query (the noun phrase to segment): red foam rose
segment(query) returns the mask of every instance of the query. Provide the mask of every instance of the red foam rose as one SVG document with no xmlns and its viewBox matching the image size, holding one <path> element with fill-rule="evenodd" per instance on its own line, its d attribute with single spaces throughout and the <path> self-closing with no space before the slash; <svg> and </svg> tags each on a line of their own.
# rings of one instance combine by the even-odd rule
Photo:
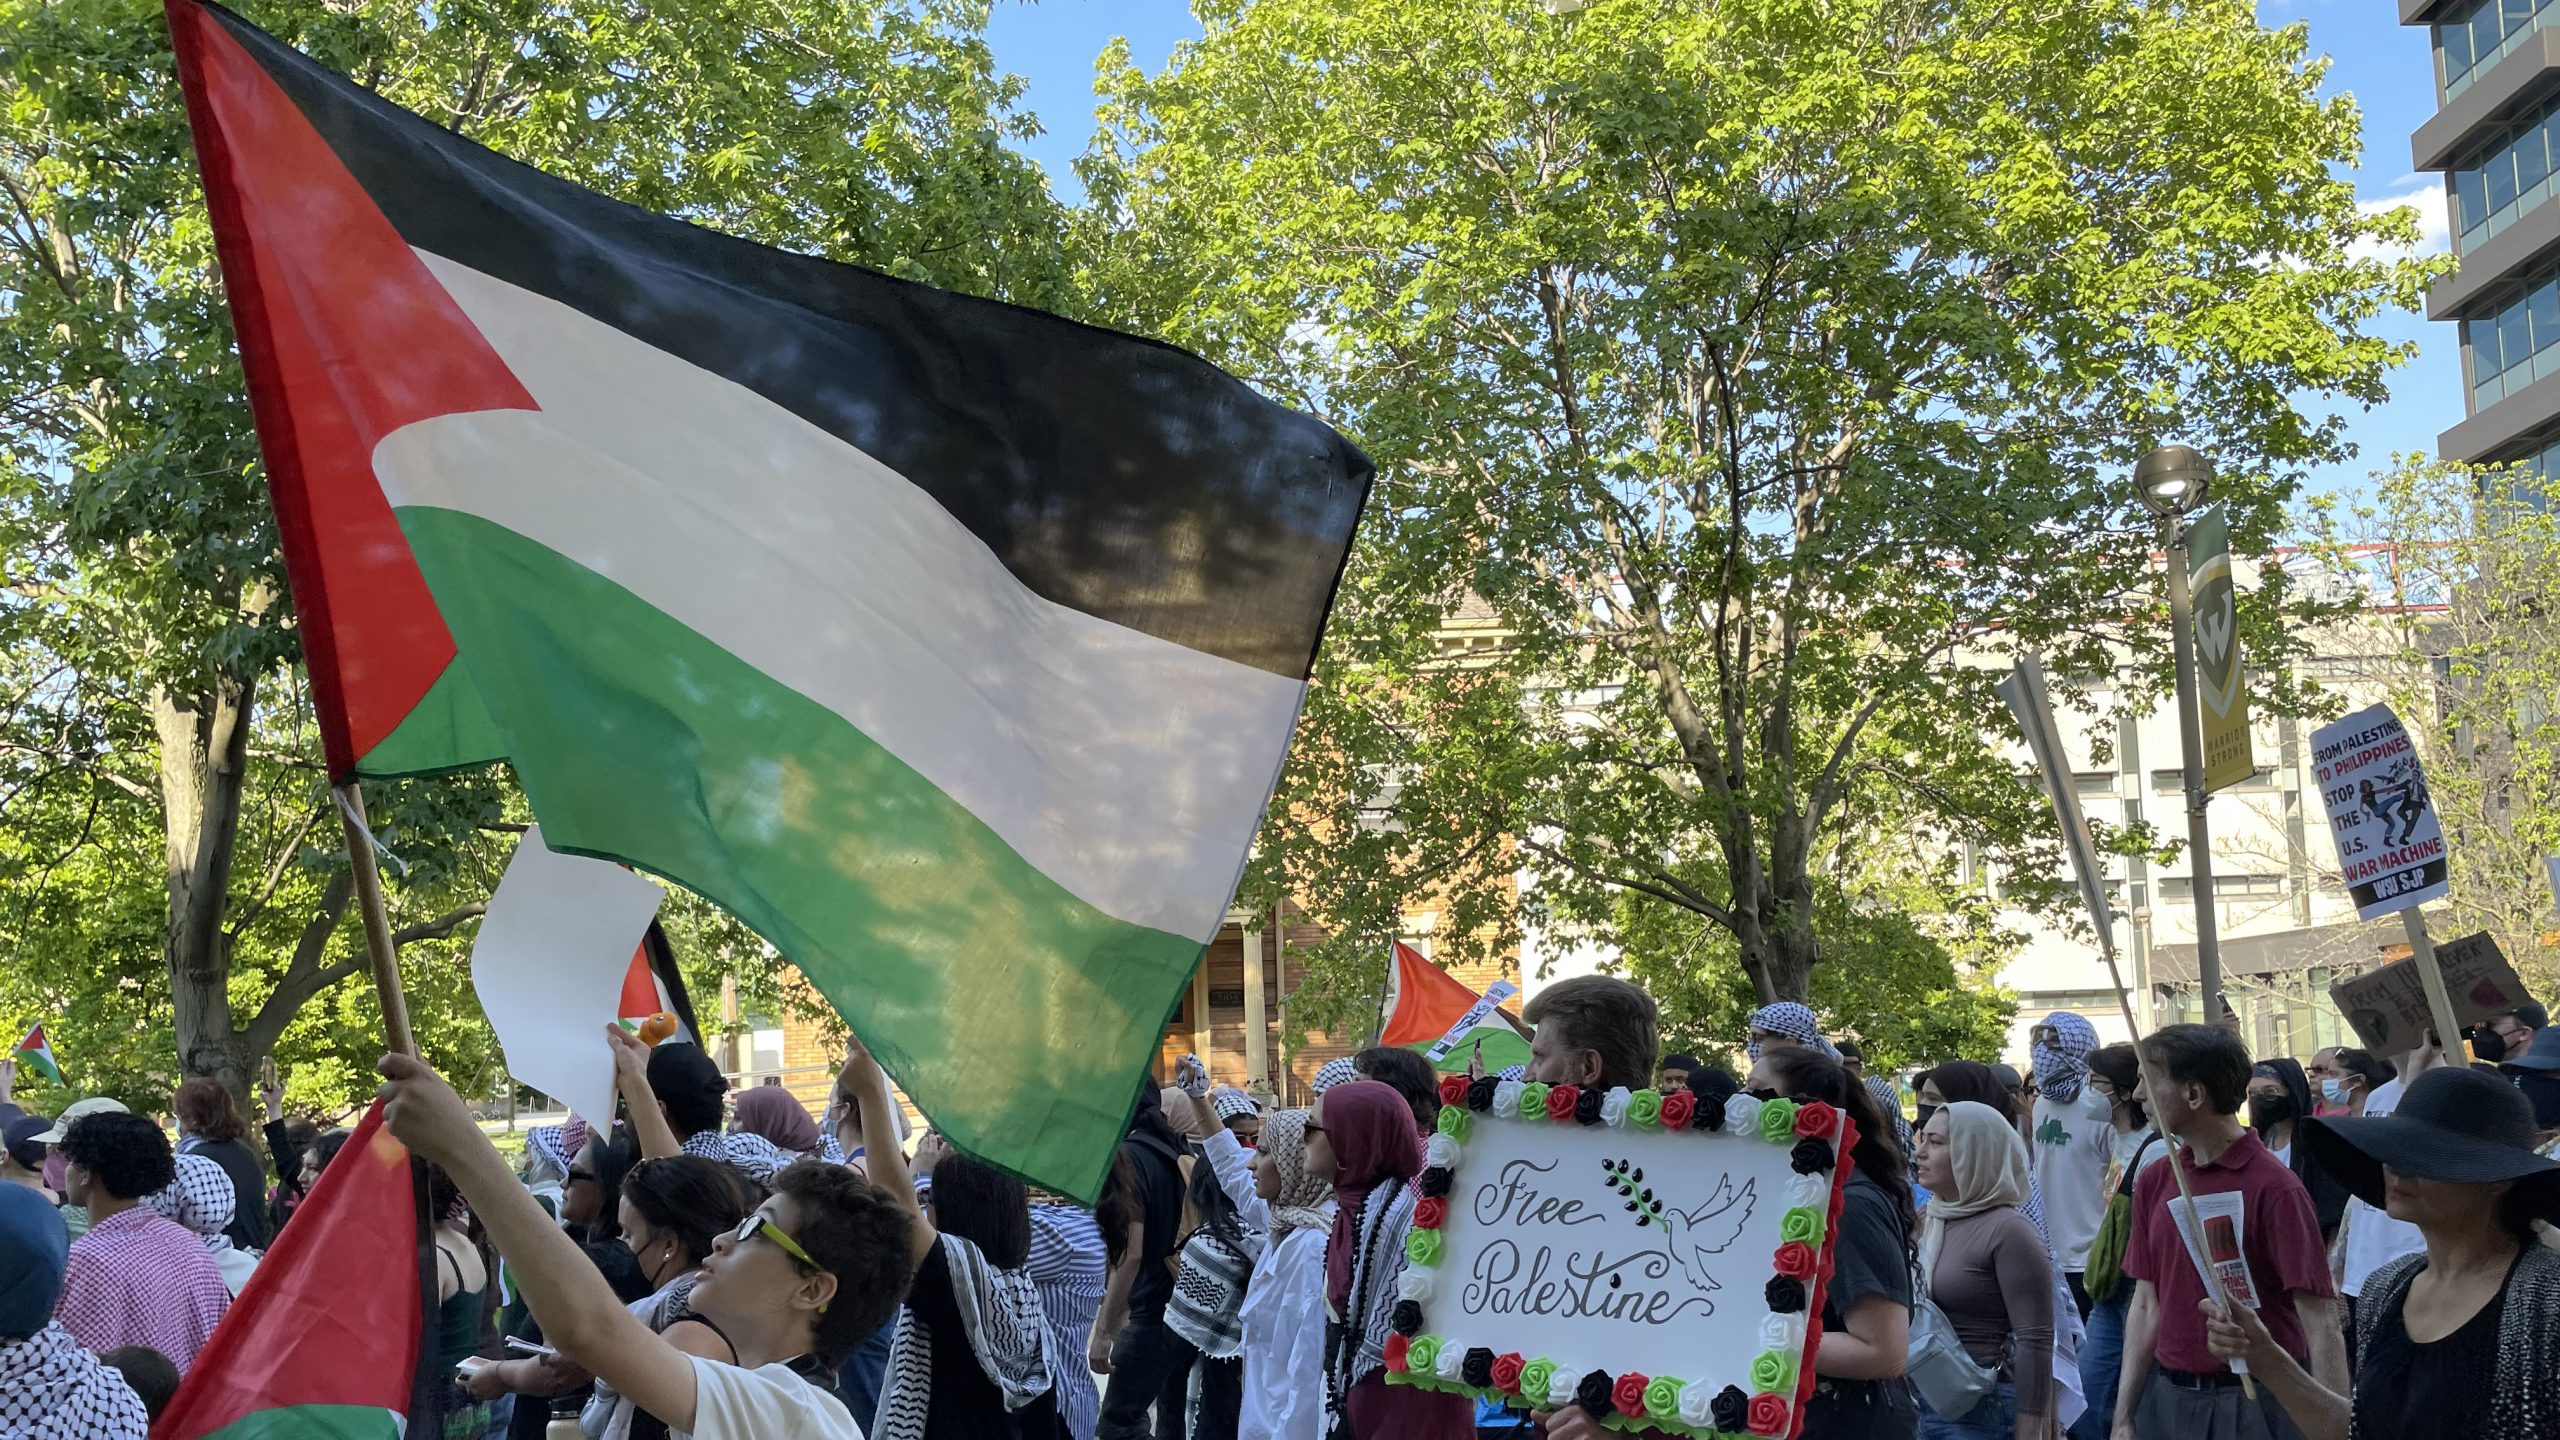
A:
<svg viewBox="0 0 2560 1440">
<path fill-rule="evenodd" d="M 1418 1201 L 1411 1220 L 1414 1227 L 1425 1230 L 1438 1230 L 1445 1221 L 1447 1207 L 1445 1199 L 1438 1197 L 1430 1197 Z"/>
<path fill-rule="evenodd" d="M 1491 1368 L 1491 1382 L 1494 1388 L 1506 1394 L 1515 1394 L 1519 1393 L 1520 1377 L 1525 1365 L 1524 1358 L 1517 1352 L 1508 1352 L 1497 1357 Z"/>
<path fill-rule="evenodd" d="M 1778 1247 L 1774 1257 L 1774 1268 L 1778 1274 L 1801 1280 L 1811 1280 L 1817 1267 L 1818 1259 L 1812 1248 L 1802 1242 L 1790 1241 Z"/>
<path fill-rule="evenodd" d="M 1667 1130 L 1679 1130 L 1688 1128 L 1693 1118 L 1696 1106 L 1696 1097 L 1688 1091 L 1682 1090 L 1665 1095 L 1662 1100 L 1659 1116 L 1660 1126 Z"/>
<path fill-rule="evenodd" d="M 1617 1410 L 1632 1418 L 1644 1418 L 1647 1414 L 1643 1398 L 1650 1378 L 1639 1372 L 1630 1371 L 1621 1375 L 1613 1388 L 1611 1398 Z"/>
<path fill-rule="evenodd" d="M 1750 1400 L 1747 1412 L 1747 1427 L 1751 1433 L 1764 1436 L 1778 1436 L 1786 1433 L 1790 1419 L 1790 1406 L 1786 1399 L 1775 1393 L 1761 1393 Z"/>
<path fill-rule="evenodd" d="M 1837 1126 L 1838 1112 L 1829 1104 L 1817 1101 L 1802 1104 L 1796 1114 L 1793 1127 L 1795 1135 L 1812 1138 L 1828 1138 Z"/>
<path fill-rule="evenodd" d="M 1570 1084 L 1559 1084 L 1551 1088 L 1547 1095 L 1545 1108 L 1550 1119 L 1561 1122 L 1573 1119 L 1580 1097 L 1580 1088 Z"/>
<path fill-rule="evenodd" d="M 1460 1105 L 1465 1103 L 1469 1084 L 1468 1078 L 1462 1074 L 1454 1074 L 1444 1077 L 1440 1082 L 1439 1095 L 1443 1105 Z"/>
<path fill-rule="evenodd" d="M 1409 1365 L 1409 1337 L 1400 1333 L 1390 1333 L 1384 1347 L 1384 1363 L 1387 1370 L 1394 1373 L 1407 1373 Z"/>
</svg>

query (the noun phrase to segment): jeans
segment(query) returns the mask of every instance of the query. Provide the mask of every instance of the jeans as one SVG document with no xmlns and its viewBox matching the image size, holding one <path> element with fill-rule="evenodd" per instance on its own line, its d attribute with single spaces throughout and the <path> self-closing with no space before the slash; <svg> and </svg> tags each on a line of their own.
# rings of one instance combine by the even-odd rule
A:
<svg viewBox="0 0 2560 1440">
<path fill-rule="evenodd" d="M 1182 1440 L 1188 1371 L 1197 1351 L 1165 1325 L 1160 1314 L 1145 1318 L 1131 1317 L 1109 1351 L 1111 1367 L 1096 1433 L 1097 1440 Z M 1149 1422 L 1150 1409 L 1157 1412 L 1152 1427 Z"/>
<path fill-rule="evenodd" d="M 2008 1381 L 2000 1381 L 1960 1418 L 1951 1420 L 1938 1417 L 1923 1401 L 1918 1432 L 1919 1440 L 2014 1440 L 2014 1385 Z"/>
<path fill-rule="evenodd" d="M 850 1352 L 840 1368 L 838 1379 L 838 1396 L 866 1435 L 872 1430 L 885 1382 L 885 1372 L 897 1321 L 894 1311 L 890 1319 Z"/>
<path fill-rule="evenodd" d="M 2072 1429 L 2073 1440 L 2105 1440 L 2111 1432 L 2125 1333 L 2134 1285 L 2128 1278 L 2119 1280 L 2115 1297 L 2095 1303 L 2086 1321 L 2087 1336 L 2080 1352 L 2079 1364 L 2083 1390 L 2089 1408 Z"/>
</svg>

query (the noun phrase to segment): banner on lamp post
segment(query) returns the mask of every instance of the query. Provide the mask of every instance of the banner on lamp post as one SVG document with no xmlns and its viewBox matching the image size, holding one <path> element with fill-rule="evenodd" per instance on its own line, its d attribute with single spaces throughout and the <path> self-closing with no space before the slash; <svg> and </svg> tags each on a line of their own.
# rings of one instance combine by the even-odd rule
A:
<svg viewBox="0 0 2560 1440">
<path fill-rule="evenodd" d="M 2203 751 L 2203 781 L 2208 793 L 2249 779 L 2256 773 L 2245 690 L 2245 674 L 2237 638 L 2236 596 L 2225 515 L 2219 505 L 2200 514 L 2189 530 L 2188 555 L 2198 678 L 2198 702 Z"/>
</svg>

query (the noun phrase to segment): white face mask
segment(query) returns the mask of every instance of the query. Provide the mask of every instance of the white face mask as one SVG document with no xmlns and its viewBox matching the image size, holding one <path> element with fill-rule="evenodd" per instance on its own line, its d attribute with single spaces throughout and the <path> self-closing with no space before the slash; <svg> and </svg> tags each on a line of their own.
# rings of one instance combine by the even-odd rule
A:
<svg viewBox="0 0 2560 1440">
<path fill-rule="evenodd" d="M 2347 1083 L 2343 1078 L 2329 1077 L 2321 1081 L 2321 1093 L 2324 1100 L 2329 1103 L 2345 1103 L 2348 1099 L 2349 1092 Z"/>
</svg>

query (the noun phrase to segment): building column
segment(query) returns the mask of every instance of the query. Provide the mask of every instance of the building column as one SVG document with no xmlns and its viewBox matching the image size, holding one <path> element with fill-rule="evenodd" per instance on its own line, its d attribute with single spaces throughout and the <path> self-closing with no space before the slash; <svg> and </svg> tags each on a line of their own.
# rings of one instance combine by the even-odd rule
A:
<svg viewBox="0 0 2560 1440">
<path fill-rule="evenodd" d="M 1248 926 L 1242 930 L 1242 968 L 1244 992 L 1244 1045 L 1248 1084 L 1268 1083 L 1269 1075 L 1269 1037 L 1266 1023 L 1262 931 L 1256 926 Z"/>
<path fill-rule="evenodd" d="M 1212 1034 L 1205 954 L 1201 963 L 1195 968 L 1190 985 L 1190 1051 L 1200 1057 L 1204 1065 L 1210 1063 L 1210 1038 Z"/>
</svg>

